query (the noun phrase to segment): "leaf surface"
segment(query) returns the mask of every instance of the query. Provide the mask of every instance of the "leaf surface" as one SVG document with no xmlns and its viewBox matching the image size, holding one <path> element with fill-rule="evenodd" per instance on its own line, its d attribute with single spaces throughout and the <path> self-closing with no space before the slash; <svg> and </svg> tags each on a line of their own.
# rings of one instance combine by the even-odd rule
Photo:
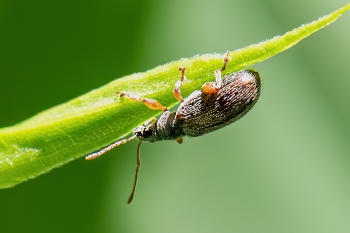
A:
<svg viewBox="0 0 350 233">
<path fill-rule="evenodd" d="M 142 104 L 118 98 L 115 93 L 119 91 L 126 91 L 141 96 L 158 100 L 169 108 L 177 104 L 172 93 L 175 84 L 180 78 L 179 66 L 186 67 L 186 74 L 187 80 L 181 88 L 183 96 L 187 96 L 192 92 L 199 89 L 205 82 L 214 80 L 214 71 L 222 67 L 224 54 L 207 54 L 189 58 L 185 58 L 160 66 L 148 71 L 123 77 L 68 102 L 44 111 L 21 123 L 11 127 L 0 129 L 0 188 L 8 188 L 60 166 L 74 159 L 84 156 L 128 135 L 133 129 L 147 120 L 161 113 L 160 111 L 152 111 Z M 350 9 L 350 3 L 342 8 L 311 23 L 303 25 L 281 36 L 277 36 L 263 42 L 233 51 L 229 55 L 231 59 L 222 75 L 240 70 L 269 58 L 291 47 L 303 39 L 331 23 L 344 13 Z"/>
</svg>

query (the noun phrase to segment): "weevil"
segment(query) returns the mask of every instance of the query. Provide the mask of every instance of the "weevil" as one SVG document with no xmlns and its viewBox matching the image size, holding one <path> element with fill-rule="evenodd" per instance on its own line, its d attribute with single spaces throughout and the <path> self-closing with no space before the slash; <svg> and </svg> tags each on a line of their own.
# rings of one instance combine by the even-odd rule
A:
<svg viewBox="0 0 350 233">
<path fill-rule="evenodd" d="M 137 147 L 136 166 L 133 188 L 127 202 L 128 204 L 132 202 L 137 184 L 138 174 L 141 162 L 140 157 L 140 148 L 142 141 L 154 142 L 164 140 L 174 140 L 182 144 L 184 136 L 197 137 L 224 127 L 234 122 L 242 117 L 252 108 L 259 98 L 261 86 L 261 81 L 259 73 L 254 70 L 244 70 L 221 77 L 221 73 L 225 70 L 226 66 L 229 61 L 229 52 L 224 59 L 224 64 L 222 68 L 215 71 L 215 81 L 204 83 L 200 91 L 195 91 L 185 99 L 182 97 L 180 88 L 186 79 L 185 73 L 186 67 L 180 67 L 181 76 L 175 85 L 173 92 L 174 97 L 181 103 L 175 112 L 170 112 L 164 105 L 153 99 L 144 98 L 125 92 L 117 92 L 118 96 L 123 96 L 132 101 L 142 102 L 149 108 L 155 110 L 161 110 L 162 113 L 158 120 L 154 118 L 145 124 L 134 129 L 131 137 L 115 142 L 99 151 L 86 156 L 87 160 L 95 159 L 110 150 L 133 139 L 138 138 L 139 142 Z"/>
</svg>

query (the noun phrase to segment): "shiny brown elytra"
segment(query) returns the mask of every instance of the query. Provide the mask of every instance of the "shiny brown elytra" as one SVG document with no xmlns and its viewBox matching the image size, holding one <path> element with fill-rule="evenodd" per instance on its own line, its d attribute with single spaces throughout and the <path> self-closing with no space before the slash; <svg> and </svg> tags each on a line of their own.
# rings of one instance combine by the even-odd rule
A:
<svg viewBox="0 0 350 233">
<path fill-rule="evenodd" d="M 181 77 L 179 81 L 175 84 L 174 93 L 174 97 L 181 102 L 176 112 L 171 112 L 163 105 L 156 100 L 144 98 L 125 92 L 117 92 L 118 95 L 123 96 L 133 101 L 143 102 L 148 108 L 156 110 L 162 110 L 162 113 L 158 120 L 154 119 L 138 127 L 133 130 L 133 135 L 129 138 L 118 141 L 97 152 L 91 154 L 86 157 L 87 160 L 95 159 L 110 150 L 135 138 L 140 140 L 137 148 L 136 169 L 133 188 L 130 196 L 128 200 L 128 204 L 132 202 L 136 186 L 140 164 L 140 147 L 142 141 L 154 142 L 164 140 L 174 140 L 181 144 L 184 136 L 197 137 L 224 127 L 234 122 L 242 117 L 252 108 L 259 98 L 261 86 L 261 80 L 258 72 L 253 70 L 244 70 L 221 77 L 221 73 L 226 67 L 229 59 L 228 55 L 224 59 L 224 66 L 219 70 L 215 70 L 215 82 L 208 82 L 203 85 L 201 91 L 195 91 L 185 99 L 182 98 L 180 88 L 185 80 L 185 68 L 180 67 Z"/>
</svg>

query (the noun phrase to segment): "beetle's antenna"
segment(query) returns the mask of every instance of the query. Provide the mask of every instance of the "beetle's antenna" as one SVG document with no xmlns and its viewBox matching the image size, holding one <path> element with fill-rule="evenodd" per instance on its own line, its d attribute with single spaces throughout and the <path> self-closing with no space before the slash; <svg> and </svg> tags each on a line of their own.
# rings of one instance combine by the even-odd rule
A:
<svg viewBox="0 0 350 233">
<path fill-rule="evenodd" d="M 138 174 L 141 162 L 140 157 L 140 149 L 142 141 L 141 139 L 140 141 L 137 148 L 136 165 L 137 165 L 136 168 L 134 181 L 132 190 L 127 202 L 127 204 L 130 204 L 132 202 L 136 188 L 137 181 L 138 177 Z"/>
<path fill-rule="evenodd" d="M 108 146 L 104 148 L 97 152 L 91 154 L 85 157 L 86 160 L 92 160 L 102 155 L 112 149 L 122 144 L 124 144 L 132 140 L 137 136 L 135 135 L 134 135 L 129 138 L 125 139 L 115 142 Z"/>
</svg>

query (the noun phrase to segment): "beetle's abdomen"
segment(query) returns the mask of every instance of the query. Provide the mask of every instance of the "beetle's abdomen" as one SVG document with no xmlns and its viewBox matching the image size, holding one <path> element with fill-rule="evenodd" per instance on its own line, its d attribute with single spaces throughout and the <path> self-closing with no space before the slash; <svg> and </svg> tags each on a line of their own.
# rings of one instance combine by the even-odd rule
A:
<svg viewBox="0 0 350 233">
<path fill-rule="evenodd" d="M 181 103 L 176 113 L 176 122 L 178 120 L 184 133 L 188 136 L 196 137 L 221 128 L 236 121 L 248 112 L 256 102 L 258 99 L 260 94 L 261 80 L 258 72 L 251 70 L 246 70 L 230 74 L 223 77 L 222 85 L 218 92 L 213 94 L 209 94 L 199 91 L 193 93 Z"/>
</svg>

